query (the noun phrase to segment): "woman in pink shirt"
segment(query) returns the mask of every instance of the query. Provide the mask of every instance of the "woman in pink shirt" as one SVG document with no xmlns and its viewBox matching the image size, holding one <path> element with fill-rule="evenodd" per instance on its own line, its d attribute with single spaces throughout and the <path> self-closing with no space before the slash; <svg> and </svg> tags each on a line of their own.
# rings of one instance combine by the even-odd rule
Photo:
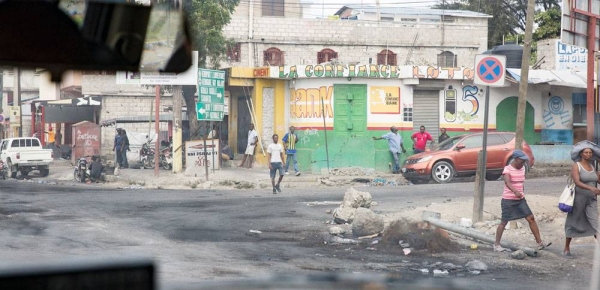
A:
<svg viewBox="0 0 600 290">
<path fill-rule="evenodd" d="M 508 250 L 500 246 L 500 241 L 505 228 L 509 221 L 525 218 L 529 224 L 531 230 L 535 238 L 539 251 L 552 244 L 543 242 L 540 235 L 538 226 L 524 196 L 525 169 L 524 164 L 529 158 L 522 150 L 515 150 L 512 155 L 513 161 L 503 169 L 503 177 L 505 184 L 501 204 L 502 212 L 501 223 L 497 226 L 496 237 L 494 247 L 494 251 L 500 252 Z"/>
</svg>

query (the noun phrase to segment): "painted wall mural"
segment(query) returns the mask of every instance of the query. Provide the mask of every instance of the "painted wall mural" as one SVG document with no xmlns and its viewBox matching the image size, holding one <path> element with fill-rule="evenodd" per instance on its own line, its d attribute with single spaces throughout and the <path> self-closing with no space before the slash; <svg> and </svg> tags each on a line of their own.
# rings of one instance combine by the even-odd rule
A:
<svg viewBox="0 0 600 290">
<path fill-rule="evenodd" d="M 370 89 L 369 106 L 370 104 L 370 113 L 375 114 L 400 114 L 400 87 L 384 86 L 371 86 Z"/>
<path fill-rule="evenodd" d="M 572 115 L 570 110 L 566 110 L 565 100 L 559 96 L 553 96 L 548 98 L 547 109 L 544 109 L 543 114 L 544 125 L 546 129 L 567 129 L 571 126 L 572 120 Z"/>
<path fill-rule="evenodd" d="M 319 86 L 321 87 L 305 88 L 296 88 L 290 89 L 290 100 L 289 104 L 290 116 L 290 124 L 298 127 L 323 126 L 323 112 L 328 126 L 333 125 L 333 118 L 334 114 L 333 110 L 334 86 Z"/>
<path fill-rule="evenodd" d="M 460 98 L 457 97 L 458 91 L 451 86 L 448 89 L 444 90 L 444 121 L 451 123 L 469 123 L 477 120 L 480 107 L 479 92 L 479 88 L 476 86 L 467 85 L 462 88 Z"/>
</svg>

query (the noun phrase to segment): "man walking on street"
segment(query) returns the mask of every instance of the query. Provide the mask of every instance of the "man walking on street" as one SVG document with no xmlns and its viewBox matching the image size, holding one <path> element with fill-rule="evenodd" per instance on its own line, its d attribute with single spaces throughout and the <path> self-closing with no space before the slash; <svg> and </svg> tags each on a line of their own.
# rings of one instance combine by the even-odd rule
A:
<svg viewBox="0 0 600 290">
<path fill-rule="evenodd" d="M 441 128 L 440 131 L 441 133 L 438 139 L 439 142 L 437 143 L 440 143 L 450 138 L 448 134 L 447 135 L 446 130 L 445 128 Z"/>
<path fill-rule="evenodd" d="M 427 145 L 427 141 L 431 141 L 433 145 L 434 141 L 432 137 L 429 133 L 425 131 L 425 126 L 420 126 L 420 130 L 419 132 L 415 132 L 411 137 L 411 138 L 413 142 L 413 146 L 414 154 L 425 152 L 425 149 Z"/>
<path fill-rule="evenodd" d="M 403 141 L 401 136 L 397 133 L 398 129 L 394 126 L 390 127 L 390 132 L 380 137 L 371 137 L 375 140 L 379 140 L 386 139 L 388 142 L 389 149 L 394 159 L 393 173 L 395 174 L 399 173 L 400 168 L 399 157 L 399 152 L 406 153 L 406 151 L 403 145 Z"/>
<path fill-rule="evenodd" d="M 114 140 L 113 151 L 115 152 L 117 165 L 120 168 L 123 164 L 122 160 L 121 149 L 123 146 L 123 142 L 121 132 L 122 128 L 117 128 L 117 133 Z"/>
<path fill-rule="evenodd" d="M 248 141 L 246 149 L 245 154 L 241 163 L 238 167 L 243 167 L 246 161 L 247 158 L 248 160 L 248 164 L 247 168 L 251 168 L 252 167 L 253 157 L 255 152 L 255 148 L 258 141 L 258 135 L 255 129 L 254 128 L 254 124 L 250 124 L 250 128 L 248 134 Z"/>
<path fill-rule="evenodd" d="M 288 172 L 290 164 L 293 160 L 293 167 L 295 171 L 295 175 L 298 176 L 301 174 L 298 169 L 298 164 L 296 156 L 297 151 L 296 150 L 296 143 L 298 142 L 298 138 L 295 132 L 295 126 L 290 126 L 290 132 L 285 134 L 282 140 L 286 152 L 286 156 L 285 175 L 289 174 Z"/>
<path fill-rule="evenodd" d="M 268 146 L 267 151 L 268 158 L 269 162 L 270 175 L 273 187 L 273 194 L 281 193 L 280 184 L 284 176 L 283 165 L 283 155 L 284 149 L 282 145 L 278 143 L 278 135 L 274 134 L 272 137 L 273 143 Z M 275 179 L 277 171 L 279 171 L 279 178 L 276 184 Z"/>
<path fill-rule="evenodd" d="M 126 132 L 126 130 L 122 129 L 121 132 L 122 144 L 122 148 L 120 152 L 121 155 L 122 165 L 123 168 L 128 168 L 128 162 L 127 155 L 127 151 L 129 151 L 129 141 Z"/>
</svg>

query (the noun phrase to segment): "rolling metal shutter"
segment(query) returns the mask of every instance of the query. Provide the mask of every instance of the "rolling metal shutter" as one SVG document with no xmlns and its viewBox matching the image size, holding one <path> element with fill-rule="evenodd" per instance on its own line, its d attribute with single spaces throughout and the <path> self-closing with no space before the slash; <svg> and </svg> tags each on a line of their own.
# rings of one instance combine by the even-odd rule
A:
<svg viewBox="0 0 600 290">
<path fill-rule="evenodd" d="M 420 127 L 421 126 L 425 126 L 427 132 L 432 135 L 433 139 L 437 142 L 439 134 L 439 90 L 415 90 L 413 97 L 413 132 L 418 132 Z"/>
</svg>

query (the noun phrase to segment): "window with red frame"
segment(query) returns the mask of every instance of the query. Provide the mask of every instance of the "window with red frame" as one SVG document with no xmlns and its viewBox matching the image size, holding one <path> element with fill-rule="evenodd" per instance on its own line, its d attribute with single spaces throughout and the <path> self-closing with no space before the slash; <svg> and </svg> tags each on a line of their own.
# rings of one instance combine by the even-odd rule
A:
<svg viewBox="0 0 600 290">
<path fill-rule="evenodd" d="M 284 52 L 278 49 L 278 48 L 273 47 L 264 51 L 263 54 L 264 65 L 267 66 L 283 66 L 285 62 L 284 61 Z"/>
<path fill-rule="evenodd" d="M 324 49 L 319 52 L 318 53 L 317 58 L 318 56 L 318 64 L 325 63 L 323 62 L 328 62 L 333 59 L 337 59 L 338 57 L 338 53 L 331 49 Z"/>
<path fill-rule="evenodd" d="M 226 53 L 227 57 L 227 60 L 231 62 L 240 62 L 241 60 L 241 47 L 240 43 L 236 43 L 236 44 L 229 46 Z"/>
<path fill-rule="evenodd" d="M 377 64 L 380 65 L 397 65 L 397 54 L 389 50 L 384 50 L 377 54 Z"/>
</svg>

